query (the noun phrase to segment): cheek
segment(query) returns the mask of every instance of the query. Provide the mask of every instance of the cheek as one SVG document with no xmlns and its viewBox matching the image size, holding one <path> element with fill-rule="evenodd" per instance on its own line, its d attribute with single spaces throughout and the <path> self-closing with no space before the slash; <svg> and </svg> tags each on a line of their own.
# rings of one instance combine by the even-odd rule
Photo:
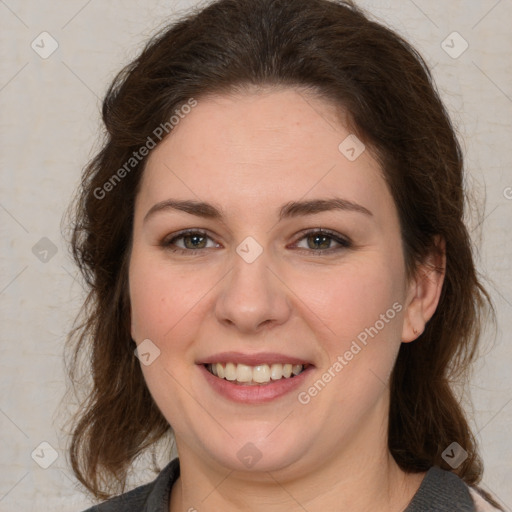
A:
<svg viewBox="0 0 512 512">
<path fill-rule="evenodd" d="M 184 272 L 165 264 L 160 256 L 158 261 L 147 252 L 138 253 L 135 249 L 131 259 L 129 274 L 132 327 L 132 337 L 139 344 L 146 339 L 150 340 L 160 349 L 157 358 L 150 364 L 141 366 L 148 388 L 168 421 L 179 424 L 179 412 L 185 410 L 190 404 L 187 400 L 188 395 L 181 393 L 181 387 L 178 383 L 186 378 L 187 370 L 193 359 L 191 350 L 195 337 L 195 331 L 200 325 L 200 316 L 205 314 L 201 310 L 207 289 L 212 286 L 205 277 L 204 273 Z"/>
<path fill-rule="evenodd" d="M 385 316 L 385 330 L 389 331 L 388 326 L 398 323 L 400 306 L 403 299 L 403 278 L 398 268 L 393 269 L 390 262 L 374 260 L 370 263 L 362 261 L 346 266 L 341 265 L 336 270 L 323 273 L 303 273 L 295 278 L 297 294 L 322 321 L 324 325 L 328 327 L 333 337 L 341 339 L 354 338 L 359 334 L 376 323 L 381 327 L 381 315 Z"/>
<path fill-rule="evenodd" d="M 167 348 L 168 343 L 164 342 L 186 326 L 190 330 L 191 326 L 198 323 L 194 320 L 201 308 L 202 303 L 215 284 L 214 273 L 184 271 L 178 267 L 164 264 L 161 258 L 157 259 L 147 255 L 139 255 L 135 252 L 131 259 L 129 276 L 132 325 L 132 335 L 136 341 L 148 338 L 154 340 L 163 348 Z"/>
<path fill-rule="evenodd" d="M 307 318 L 323 332 L 317 339 L 325 350 L 319 380 L 329 379 L 329 384 L 313 399 L 319 409 L 329 411 L 327 421 L 333 425 L 333 436 L 337 435 L 335 430 L 347 422 L 347 410 L 355 418 L 361 417 L 374 407 L 385 391 L 401 342 L 400 336 L 403 311 L 403 278 L 399 265 L 393 266 L 392 262 L 376 258 L 374 254 L 368 260 L 344 266 L 323 275 L 316 273 L 314 277 L 305 273 L 296 277 L 297 294 L 308 306 L 304 311 L 311 310 Z M 302 391 L 310 393 L 310 388 Z M 318 317 L 321 323 L 313 318 Z"/>
</svg>

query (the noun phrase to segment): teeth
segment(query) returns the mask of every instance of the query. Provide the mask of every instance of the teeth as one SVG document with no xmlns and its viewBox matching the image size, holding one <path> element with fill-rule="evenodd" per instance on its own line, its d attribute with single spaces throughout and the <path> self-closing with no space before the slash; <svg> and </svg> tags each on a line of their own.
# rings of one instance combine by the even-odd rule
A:
<svg viewBox="0 0 512 512">
<path fill-rule="evenodd" d="M 262 384 L 281 379 L 299 375 L 305 369 L 305 365 L 293 365 L 288 363 L 284 364 L 275 364 L 269 365 L 265 364 L 253 366 L 249 366 L 244 364 L 236 364 L 229 362 L 227 363 L 216 363 L 207 365 L 207 369 L 214 375 L 227 380 L 245 384 Z"/>
<path fill-rule="evenodd" d="M 283 365 L 279 364 L 272 364 L 270 368 L 270 376 L 272 380 L 277 380 L 283 377 Z"/>
<path fill-rule="evenodd" d="M 253 374 L 251 366 L 247 366 L 242 364 L 238 364 L 236 368 L 236 380 L 239 382 L 250 382 L 252 379 Z"/>
<path fill-rule="evenodd" d="M 295 376 L 301 373 L 303 367 L 301 366 L 303 365 L 294 365 L 292 368 L 292 372 Z"/>
<path fill-rule="evenodd" d="M 225 367 L 225 379 L 232 381 L 236 380 L 237 376 L 237 372 L 236 367 L 233 363 L 227 363 Z M 215 366 L 223 366 L 218 364 Z"/>
<path fill-rule="evenodd" d="M 261 383 L 270 382 L 271 376 L 270 369 L 268 365 L 264 364 L 264 365 L 255 366 L 252 370 L 252 379 L 254 382 Z"/>
</svg>

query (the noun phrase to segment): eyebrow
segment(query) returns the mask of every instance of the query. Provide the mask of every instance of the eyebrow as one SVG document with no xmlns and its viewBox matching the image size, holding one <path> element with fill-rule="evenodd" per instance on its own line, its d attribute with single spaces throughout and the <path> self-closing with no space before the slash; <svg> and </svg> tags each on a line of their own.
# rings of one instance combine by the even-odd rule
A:
<svg viewBox="0 0 512 512">
<path fill-rule="evenodd" d="M 302 201 L 292 201 L 285 204 L 279 209 L 279 221 L 284 219 L 315 214 L 328 211 L 337 210 L 356 212 L 364 214 L 368 216 L 373 216 L 372 212 L 360 204 L 341 198 L 331 198 L 327 199 L 318 199 Z M 191 200 L 180 200 L 168 199 L 155 204 L 149 209 L 144 218 L 143 222 L 158 212 L 172 210 L 181 211 L 196 216 L 216 220 L 221 220 L 224 216 L 222 210 L 209 203 Z"/>
</svg>

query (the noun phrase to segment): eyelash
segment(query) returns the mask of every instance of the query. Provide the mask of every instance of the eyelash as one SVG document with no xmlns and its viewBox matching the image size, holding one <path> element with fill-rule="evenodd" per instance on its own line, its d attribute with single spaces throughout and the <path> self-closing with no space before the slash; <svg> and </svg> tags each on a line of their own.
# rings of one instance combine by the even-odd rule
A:
<svg viewBox="0 0 512 512">
<path fill-rule="evenodd" d="M 296 240 L 295 244 L 303 240 L 312 235 L 318 235 L 329 238 L 338 243 L 339 247 L 332 247 L 328 249 L 297 249 L 299 252 L 318 255 L 322 255 L 331 254 L 352 247 L 352 243 L 348 238 L 329 230 L 320 228 L 303 232 L 301 237 Z M 171 237 L 173 238 L 167 238 L 162 241 L 160 245 L 165 248 L 175 253 L 191 255 L 200 255 L 204 250 L 212 248 L 186 249 L 172 246 L 179 240 L 188 236 L 197 235 L 213 240 L 205 231 L 194 229 L 190 229 L 179 232 Z"/>
</svg>

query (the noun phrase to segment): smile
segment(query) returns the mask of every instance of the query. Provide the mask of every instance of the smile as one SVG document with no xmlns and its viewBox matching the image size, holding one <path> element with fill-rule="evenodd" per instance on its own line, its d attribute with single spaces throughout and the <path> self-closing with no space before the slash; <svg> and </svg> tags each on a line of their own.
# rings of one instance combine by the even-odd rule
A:
<svg viewBox="0 0 512 512">
<path fill-rule="evenodd" d="M 288 363 L 260 364 L 252 366 L 243 364 L 237 364 L 230 362 L 225 363 L 220 363 L 206 364 L 205 367 L 210 373 L 219 378 L 232 382 L 236 384 L 252 386 L 266 384 L 283 379 L 290 379 L 302 373 L 309 365 L 296 364 Z"/>
</svg>

